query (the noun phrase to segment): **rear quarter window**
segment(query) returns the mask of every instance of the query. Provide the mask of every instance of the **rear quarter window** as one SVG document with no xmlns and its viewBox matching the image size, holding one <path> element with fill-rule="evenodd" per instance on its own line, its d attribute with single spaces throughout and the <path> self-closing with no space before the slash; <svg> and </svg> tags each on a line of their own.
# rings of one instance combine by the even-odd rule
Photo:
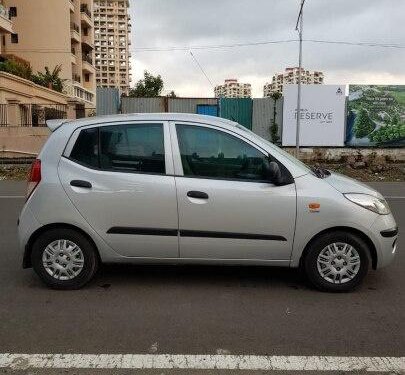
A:
<svg viewBox="0 0 405 375">
<path fill-rule="evenodd" d="M 83 165 L 95 168 L 98 168 L 99 164 L 98 143 L 98 128 L 91 128 L 89 129 L 85 129 L 81 131 L 72 150 L 70 155 L 70 159 L 79 163 Z"/>
</svg>

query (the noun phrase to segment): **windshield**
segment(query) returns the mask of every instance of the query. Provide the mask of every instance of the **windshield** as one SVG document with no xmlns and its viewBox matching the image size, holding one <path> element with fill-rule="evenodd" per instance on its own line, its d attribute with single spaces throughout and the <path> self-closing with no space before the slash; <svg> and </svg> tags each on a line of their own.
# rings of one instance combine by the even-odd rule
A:
<svg viewBox="0 0 405 375">
<path fill-rule="evenodd" d="M 308 173 L 313 173 L 312 169 L 310 168 L 304 163 L 300 161 L 289 153 L 285 151 L 279 147 L 259 136 L 253 132 L 246 128 L 238 124 L 237 126 L 239 130 L 240 129 L 245 131 L 255 138 L 263 142 L 271 148 L 282 155 L 286 158 L 292 163 L 296 165 L 301 168 L 305 169 Z"/>
</svg>

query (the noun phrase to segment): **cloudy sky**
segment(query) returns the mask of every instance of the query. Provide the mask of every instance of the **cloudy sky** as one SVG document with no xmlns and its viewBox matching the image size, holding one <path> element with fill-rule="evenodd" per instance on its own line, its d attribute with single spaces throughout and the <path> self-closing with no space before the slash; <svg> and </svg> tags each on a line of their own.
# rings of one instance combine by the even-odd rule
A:
<svg viewBox="0 0 405 375">
<path fill-rule="evenodd" d="M 300 1 L 296 0 L 131 0 L 132 30 L 132 69 L 134 82 L 141 78 L 145 69 L 154 74 L 161 74 L 165 83 L 165 93 L 173 89 L 179 96 L 213 96 L 213 89 L 187 50 L 145 51 L 140 49 L 167 49 L 171 47 L 185 47 L 223 45 L 268 41 L 284 41 L 298 38 L 294 29 Z M 405 45 L 405 0 L 306 0 L 304 39 L 319 40 L 376 43 Z M 405 84 L 405 48 L 378 48 L 305 42 L 303 66 L 307 69 L 324 71 L 326 83 L 378 83 Z M 285 67 L 298 65 L 298 43 L 290 42 L 232 48 L 192 49 L 194 54 L 214 84 L 222 83 L 225 78 L 235 78 L 252 84 L 254 97 L 263 97 L 263 85 L 276 72 L 283 71 Z"/>
</svg>

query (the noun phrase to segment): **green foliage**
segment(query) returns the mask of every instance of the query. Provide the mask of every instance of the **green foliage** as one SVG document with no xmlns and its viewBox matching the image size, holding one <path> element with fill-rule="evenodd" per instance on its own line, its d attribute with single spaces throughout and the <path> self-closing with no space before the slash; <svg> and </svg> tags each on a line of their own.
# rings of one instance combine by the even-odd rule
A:
<svg viewBox="0 0 405 375">
<path fill-rule="evenodd" d="M 160 96 L 163 89 L 164 85 L 163 81 L 160 75 L 156 76 L 156 77 L 149 73 L 150 72 L 144 71 L 144 79 L 137 82 L 135 88 L 131 89 L 129 93 L 129 97 L 156 97 Z"/>
<path fill-rule="evenodd" d="M 361 138 L 365 137 L 371 133 L 375 128 L 375 124 L 370 118 L 366 110 L 367 109 L 361 108 L 357 114 L 354 125 L 354 133 L 357 138 Z"/>
<path fill-rule="evenodd" d="M 61 72 L 63 66 L 59 65 L 54 68 L 52 72 L 50 71 L 48 67 L 45 67 L 45 73 L 39 72 L 37 74 L 32 76 L 32 81 L 37 84 L 54 90 L 60 92 L 64 91 L 63 90 L 63 81 L 59 76 Z"/>
<path fill-rule="evenodd" d="M 270 128 L 271 139 L 273 143 L 278 144 L 280 140 L 280 138 L 278 134 L 279 130 L 278 124 L 274 121 Z"/>
<path fill-rule="evenodd" d="M 30 65 L 31 64 L 25 63 L 11 59 L 8 59 L 0 63 L 0 71 L 1 71 L 18 76 L 25 79 L 31 80 L 32 74 L 32 69 Z"/>
<path fill-rule="evenodd" d="M 176 93 L 172 90 L 167 96 L 167 97 L 172 98 L 176 98 L 177 97 Z"/>
<path fill-rule="evenodd" d="M 271 138 L 272 142 L 276 144 L 279 143 L 280 139 L 279 134 L 279 128 L 277 122 L 276 124 L 277 108 L 277 100 L 279 100 L 282 96 L 280 92 L 275 92 L 271 94 L 271 98 L 272 98 L 274 102 L 273 109 L 273 119 L 271 127 L 270 125 L 270 130 Z"/>
<path fill-rule="evenodd" d="M 45 73 L 38 72 L 37 74 L 33 74 L 30 64 L 10 58 L 0 63 L 0 71 L 2 71 L 31 81 L 37 84 L 54 90 L 62 93 L 63 87 L 63 80 L 59 76 L 62 69 L 61 65 L 55 67 L 53 71 L 51 72 L 48 67 L 45 67 Z"/>
<path fill-rule="evenodd" d="M 370 137 L 371 141 L 378 143 L 383 143 L 387 142 L 401 139 L 405 139 L 405 123 L 401 124 L 390 125 L 382 127 L 371 134 Z"/>
</svg>

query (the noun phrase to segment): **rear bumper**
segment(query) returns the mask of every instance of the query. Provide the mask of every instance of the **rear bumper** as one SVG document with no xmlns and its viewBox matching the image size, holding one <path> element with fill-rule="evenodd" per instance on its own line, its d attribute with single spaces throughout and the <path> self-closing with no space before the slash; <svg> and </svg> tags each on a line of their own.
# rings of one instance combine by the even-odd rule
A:
<svg viewBox="0 0 405 375">
<path fill-rule="evenodd" d="M 22 255 L 23 253 L 23 268 L 27 268 L 31 267 L 30 251 L 28 247 L 30 238 L 31 238 L 32 234 L 42 226 L 40 222 L 36 218 L 26 204 L 23 209 L 20 215 L 18 222 L 18 226 L 19 248 Z"/>
<path fill-rule="evenodd" d="M 372 226 L 371 230 L 374 236 L 373 241 L 375 245 L 377 253 L 377 269 L 382 268 L 390 264 L 394 259 L 397 252 L 398 236 L 398 228 L 396 224 L 395 220 L 391 214 L 389 215 L 383 215 L 379 216 Z"/>
</svg>

